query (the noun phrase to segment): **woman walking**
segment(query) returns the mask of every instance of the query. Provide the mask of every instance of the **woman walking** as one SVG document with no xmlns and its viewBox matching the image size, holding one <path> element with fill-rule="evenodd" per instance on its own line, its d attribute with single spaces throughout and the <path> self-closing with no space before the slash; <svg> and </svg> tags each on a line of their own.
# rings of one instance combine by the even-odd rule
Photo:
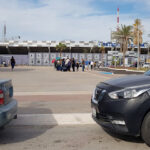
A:
<svg viewBox="0 0 150 150">
<path fill-rule="evenodd" d="M 77 67 L 77 71 L 79 71 L 79 62 L 77 60 L 76 67 Z"/>
<path fill-rule="evenodd" d="M 14 57 L 12 55 L 11 61 L 10 59 L 11 64 L 12 72 L 14 68 L 16 63 Z"/>
<path fill-rule="evenodd" d="M 75 61 L 73 57 L 72 62 L 72 67 L 74 73 L 75 71 Z"/>
<path fill-rule="evenodd" d="M 83 58 L 82 60 L 82 70 L 84 73 L 85 66 L 85 62 Z"/>
</svg>

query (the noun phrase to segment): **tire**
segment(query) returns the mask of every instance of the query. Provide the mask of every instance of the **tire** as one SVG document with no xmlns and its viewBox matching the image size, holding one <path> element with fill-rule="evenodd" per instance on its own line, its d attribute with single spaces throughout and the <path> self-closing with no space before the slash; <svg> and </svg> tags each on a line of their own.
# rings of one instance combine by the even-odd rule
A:
<svg viewBox="0 0 150 150">
<path fill-rule="evenodd" d="M 0 132 L 1 131 L 5 129 L 5 126 L 1 126 L 0 128 Z"/>
<path fill-rule="evenodd" d="M 148 113 L 147 114 L 144 119 L 142 124 L 141 131 L 141 136 L 145 143 L 149 146 L 150 146 L 150 112 Z"/>
<path fill-rule="evenodd" d="M 14 119 L 17 119 L 17 115 L 16 116 L 15 114 Z"/>
</svg>

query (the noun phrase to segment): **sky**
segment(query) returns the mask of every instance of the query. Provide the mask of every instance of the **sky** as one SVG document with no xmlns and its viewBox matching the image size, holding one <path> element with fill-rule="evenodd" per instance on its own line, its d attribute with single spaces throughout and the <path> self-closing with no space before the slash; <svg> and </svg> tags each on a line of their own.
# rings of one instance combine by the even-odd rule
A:
<svg viewBox="0 0 150 150">
<path fill-rule="evenodd" d="M 3 36 L 3 27 L 6 23 L 7 31 L 6 37 L 10 40 L 13 39 L 17 39 L 18 36 L 20 36 L 22 40 L 36 40 L 40 41 L 49 40 L 53 40 L 60 41 L 65 40 L 84 41 L 97 40 L 106 42 L 110 41 L 110 37 L 111 31 L 115 31 L 117 26 L 117 9 L 119 6 L 120 12 L 120 24 L 127 25 L 133 25 L 136 18 L 141 19 L 143 27 L 143 41 L 145 42 L 150 41 L 150 37 L 147 36 L 150 34 L 150 0 L 0 0 L 0 40 Z"/>
</svg>

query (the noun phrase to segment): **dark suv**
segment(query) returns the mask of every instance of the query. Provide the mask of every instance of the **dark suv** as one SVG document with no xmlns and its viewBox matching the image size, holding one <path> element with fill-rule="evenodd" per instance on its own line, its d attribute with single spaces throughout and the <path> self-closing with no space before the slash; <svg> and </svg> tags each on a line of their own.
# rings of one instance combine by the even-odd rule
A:
<svg viewBox="0 0 150 150">
<path fill-rule="evenodd" d="M 94 120 L 104 128 L 108 129 L 114 132 L 128 135 L 137 136 L 141 136 L 146 143 L 150 146 L 150 70 L 143 75 L 135 75 L 127 76 L 109 80 L 104 82 L 99 83 L 94 90 L 91 102 L 92 106 L 92 116 Z"/>
</svg>

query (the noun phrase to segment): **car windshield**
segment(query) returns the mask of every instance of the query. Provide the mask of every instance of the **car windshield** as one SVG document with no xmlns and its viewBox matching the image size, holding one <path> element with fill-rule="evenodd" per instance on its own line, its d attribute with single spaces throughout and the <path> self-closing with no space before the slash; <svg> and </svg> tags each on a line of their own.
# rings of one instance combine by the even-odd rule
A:
<svg viewBox="0 0 150 150">
<path fill-rule="evenodd" d="M 148 71 L 143 74 L 149 76 L 150 76 L 150 70 L 148 70 Z"/>
</svg>

